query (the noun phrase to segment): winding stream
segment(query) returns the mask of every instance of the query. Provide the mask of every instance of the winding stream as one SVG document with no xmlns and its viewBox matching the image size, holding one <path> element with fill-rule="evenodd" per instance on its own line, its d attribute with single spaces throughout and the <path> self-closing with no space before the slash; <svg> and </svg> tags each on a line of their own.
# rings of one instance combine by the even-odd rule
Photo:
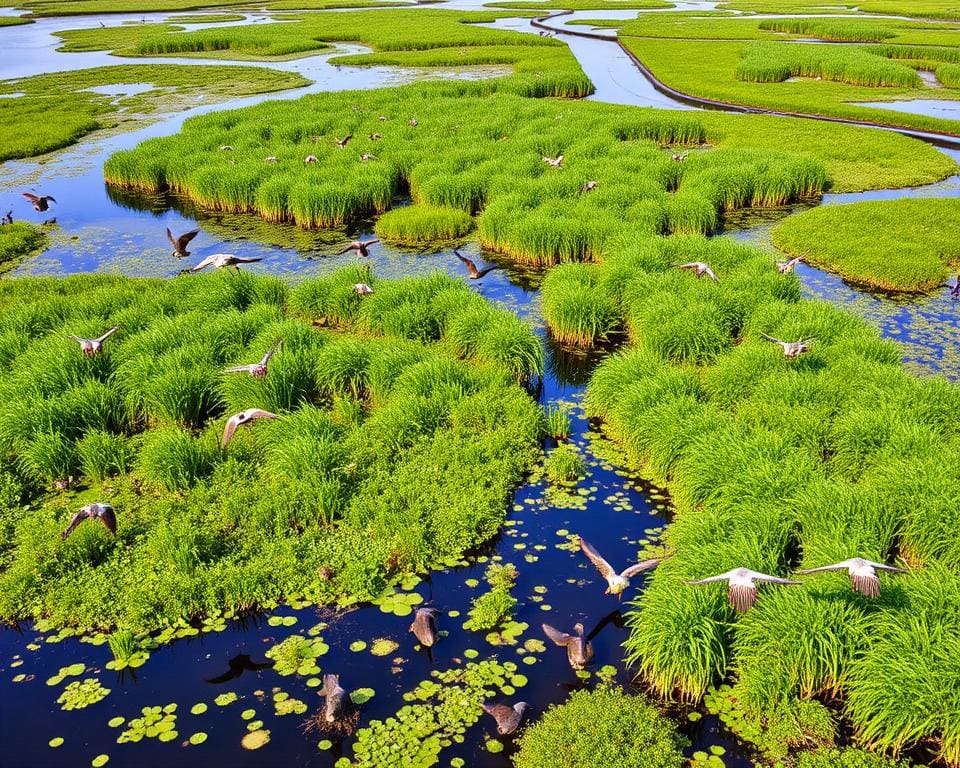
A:
<svg viewBox="0 0 960 768">
<path fill-rule="evenodd" d="M 205 681 L 225 671 L 230 658 L 246 653 L 258 662 L 269 645 L 325 621 L 321 635 L 331 650 L 318 660 L 323 672 L 338 673 L 346 690 L 369 686 L 376 695 L 362 707 L 362 722 L 389 717 L 404 705 L 403 695 L 436 670 L 448 669 L 473 653 L 515 663 L 528 681 L 515 695 L 534 704 L 536 715 L 584 683 L 569 668 L 562 650 L 526 651 L 523 640 L 542 639 L 540 621 L 568 629 L 576 620 L 596 629 L 594 672 L 610 664 L 623 684 L 630 684 L 622 665 L 620 644 L 626 638 L 616 599 L 605 595 L 598 575 L 580 554 L 566 548 L 568 533 L 582 533 L 616 564 L 635 558 L 639 544 L 664 525 L 668 500 L 617 465 L 578 408 L 594 360 L 568 354 L 547 340 L 539 310 L 539 274 L 498 258 L 503 266 L 476 285 L 480 293 L 530 319 L 544 338 L 549 360 L 540 396 L 543 403 L 573 403 L 573 440 L 588 458 L 589 474 L 576 488 L 557 496 L 536 476 L 516 491 L 507 526 L 492 544 L 463 565 L 431 574 L 413 590 L 443 612 L 439 625 L 450 632 L 430 655 L 414 649 L 409 620 L 368 605 L 336 617 L 318 615 L 317 607 L 279 607 L 273 615 L 296 618 L 293 626 L 272 626 L 263 613 L 233 620 L 221 631 L 204 632 L 160 648 L 141 669 L 119 673 L 103 669 L 112 652 L 71 638 L 54 643 L 30 624 L 0 632 L 0 744 L 26 766 L 86 766 L 96 754 L 109 754 L 111 766 L 197 764 L 331 766 L 340 754 L 350 754 L 348 739 L 323 752 L 316 747 L 323 735 L 304 733 L 298 715 L 274 716 L 271 694 L 279 689 L 317 709 L 319 699 L 302 677 L 282 677 L 272 670 L 251 671 L 221 685 Z M 344 233 L 304 232 L 292 226 L 267 224 L 249 216 L 203 213 L 180 201 L 108 192 L 102 180 L 102 163 L 109 154 L 150 137 L 174 133 L 192 115 L 319 91 L 384 87 L 420 77 L 421 72 L 385 67 L 334 67 L 328 53 L 269 66 L 300 72 L 316 82 L 304 89 L 197 106 L 130 133 L 94 136 L 42 163 L 8 162 L 0 170 L 0 200 L 18 199 L 15 214 L 25 215 L 18 192 L 33 187 L 62 200 L 50 249 L 12 271 L 14 277 L 91 271 L 171 277 L 180 269 L 170 258 L 163 227 L 180 232 L 198 224 L 204 229 L 192 248 L 198 258 L 216 250 L 263 257 L 260 269 L 297 280 L 336 269 L 351 257 L 323 258 Z M 900 301 L 867 295 L 818 270 L 802 266 L 798 271 L 808 293 L 846 306 L 870 319 L 885 335 L 907 342 L 906 360 L 916 369 L 958 376 L 960 360 L 948 353 L 960 336 L 956 310 L 945 294 Z M 23 55 L 4 56 L 0 77 L 131 62 L 102 54 L 55 54 L 54 30 L 123 22 L 123 16 L 48 19 L 0 31 L 7 46 Z M 653 88 L 618 45 L 602 40 L 567 36 L 571 49 L 597 88 L 591 98 L 612 103 L 690 109 Z M 472 598 L 485 588 L 482 579 L 488 557 L 518 566 L 516 620 L 529 625 L 518 646 L 493 647 L 483 636 L 460 629 Z M 115 743 L 118 731 L 106 726 L 111 717 L 137 717 L 142 707 L 177 703 L 179 736 L 173 744 L 147 738 L 135 746 Z M 59 667 L 81 662 L 113 691 L 98 705 L 64 714 L 55 702 L 60 689 L 43 684 Z M 413 255 L 378 245 L 371 253 L 372 268 L 384 278 L 443 269 L 458 276 L 462 270 L 450 251 Z M 484 748 L 493 723 L 482 721 L 468 731 L 465 741 L 443 750 L 441 765 L 456 757 L 481 768 L 508 768 L 510 750 L 495 755 Z M 688 752 L 714 745 L 726 748 L 725 764 L 745 768 L 752 763 L 710 716 L 693 723 L 680 720 L 693 742 Z M 823 204 L 919 195 L 960 196 L 960 177 L 923 188 L 825 196 Z M 728 236 L 765 244 L 773 221 L 792 210 L 741 215 L 726 222 Z M 272 741 L 258 753 L 239 747 L 247 725 L 240 712 L 250 707 L 271 731 Z M 386 657 L 372 656 L 369 647 L 376 638 L 390 638 L 400 646 Z M 500 19 L 496 27 L 536 32 L 527 19 Z M 214 697 L 232 690 L 242 699 L 224 708 L 213 705 Z M 179 747 L 192 733 L 202 731 L 209 736 L 202 746 Z M 158 63 L 225 64 L 229 61 L 161 58 Z M 362 222 L 349 230 L 350 235 L 371 233 L 372 222 Z M 480 0 L 458 0 L 445 7 L 478 8 Z M 188 713 L 198 701 L 210 705 L 205 715 Z M 336 52 L 362 52 L 363 47 L 342 45 Z M 355 652 L 348 647 L 361 639 L 369 649 Z M 711 8 L 714 3 L 685 3 L 684 8 Z M 47 746 L 55 736 L 66 739 L 61 748 Z M 171 14 L 149 14 L 147 20 L 160 20 Z M 596 11 L 582 13 L 581 18 L 599 18 Z M 13 683 L 20 674 L 33 679 Z"/>
</svg>

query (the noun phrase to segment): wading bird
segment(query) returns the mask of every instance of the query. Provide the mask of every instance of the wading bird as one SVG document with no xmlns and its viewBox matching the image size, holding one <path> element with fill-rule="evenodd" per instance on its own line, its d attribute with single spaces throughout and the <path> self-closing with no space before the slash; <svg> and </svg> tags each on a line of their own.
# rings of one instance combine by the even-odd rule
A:
<svg viewBox="0 0 960 768">
<path fill-rule="evenodd" d="M 357 251 L 358 255 L 362 257 L 369 257 L 368 247 L 372 245 L 381 242 L 376 238 L 372 238 L 367 240 L 357 240 L 353 241 L 335 255 L 342 255 L 347 253 L 352 250 Z"/>
<path fill-rule="evenodd" d="M 103 524 L 112 534 L 116 535 L 117 525 L 116 518 L 114 510 L 111 504 L 103 502 L 96 502 L 83 507 L 73 515 L 68 526 L 61 534 L 61 539 L 65 540 L 81 522 L 89 518 L 94 518 L 100 520 Z"/>
<path fill-rule="evenodd" d="M 205 678 L 205 682 L 212 684 L 221 684 L 240 677 L 246 671 L 250 671 L 254 672 L 274 667 L 273 662 L 264 662 L 260 663 L 254 662 L 248 654 L 240 654 L 228 660 L 228 671 L 222 674 L 212 678 Z"/>
<path fill-rule="evenodd" d="M 67 334 L 67 338 L 79 343 L 83 354 L 89 357 L 97 356 L 102 350 L 104 341 L 119 329 L 119 326 L 113 326 L 107 330 L 97 338 L 90 339 Z"/>
<path fill-rule="evenodd" d="M 569 665 L 575 670 L 583 669 L 592 660 L 594 653 L 592 644 L 586 639 L 582 623 L 574 624 L 574 635 L 561 632 L 548 624 L 544 623 L 542 629 L 549 639 L 558 646 L 566 648 Z"/>
<path fill-rule="evenodd" d="M 542 157 L 543 162 L 555 168 L 561 168 L 564 159 L 564 155 L 560 153 L 556 158 L 552 158 L 545 156 Z"/>
<path fill-rule="evenodd" d="M 233 254 L 212 254 L 204 259 L 198 264 L 192 268 L 191 272 L 197 272 L 209 266 L 219 268 L 234 267 L 239 273 L 239 265 L 261 261 L 262 257 L 240 257 Z"/>
<path fill-rule="evenodd" d="M 189 257 L 190 253 L 187 249 L 187 245 L 199 234 L 200 229 L 195 229 L 182 234 L 176 239 L 168 226 L 166 232 L 167 236 L 173 247 L 172 255 L 177 258 Z"/>
<path fill-rule="evenodd" d="M 352 138 L 352 134 L 348 134 L 341 139 L 336 139 L 336 144 L 338 148 L 343 149 Z"/>
<path fill-rule="evenodd" d="M 786 358 L 791 359 L 797 358 L 800 355 L 809 351 L 809 343 L 813 338 L 807 339 L 802 338 L 795 342 L 786 342 L 761 332 L 761 337 L 770 342 L 780 345 Z"/>
<path fill-rule="evenodd" d="M 745 612 L 754 604 L 757 593 L 755 582 L 765 582 L 786 585 L 798 585 L 800 582 L 772 576 L 740 567 L 718 575 L 697 580 L 688 580 L 686 584 L 697 585 L 720 581 L 728 581 L 728 597 L 731 604 L 737 612 Z"/>
<path fill-rule="evenodd" d="M 437 609 L 433 608 L 420 608 L 416 611 L 414 620 L 409 627 L 409 631 L 413 633 L 422 646 L 429 648 L 436 644 L 439 638 L 436 622 L 436 617 L 438 613 Z"/>
<path fill-rule="evenodd" d="M 360 296 L 364 296 L 371 295 L 375 290 L 369 285 L 365 283 L 358 283 L 353 285 L 353 289 L 356 294 Z"/>
<path fill-rule="evenodd" d="M 319 161 L 318 160 L 317 156 L 311 154 L 305 157 L 304 162 L 306 164 L 316 163 Z"/>
<path fill-rule="evenodd" d="M 688 262 L 690 263 L 677 264 L 671 265 L 676 268 L 683 269 L 689 269 L 694 270 L 697 278 L 701 277 L 705 274 L 712 279 L 719 282 L 719 279 L 709 265 L 703 262 Z"/>
<path fill-rule="evenodd" d="M 799 256 L 786 261 L 778 261 L 776 264 L 777 269 L 780 274 L 786 274 L 792 272 L 798 263 L 804 262 L 805 256 Z"/>
<path fill-rule="evenodd" d="M 283 343 L 283 339 L 278 339 L 268 351 L 264 355 L 261 360 L 257 363 L 236 366 L 225 369 L 224 373 L 247 373 L 256 378 L 264 378 L 267 374 L 267 368 L 269 361 L 274 354 Z"/>
<path fill-rule="evenodd" d="M 595 181 L 587 181 L 580 190 L 584 193 L 589 192 L 595 190 L 599 186 L 599 182 Z"/>
<path fill-rule="evenodd" d="M 466 265 L 470 279 L 475 280 L 481 279 L 490 272 L 499 268 L 497 265 L 488 266 L 482 269 L 478 269 L 474 261 L 464 256 L 456 249 L 454 249 L 454 253 L 460 261 Z"/>
<path fill-rule="evenodd" d="M 339 675 L 331 674 L 326 674 L 324 677 L 324 683 L 322 688 L 318 691 L 318 695 L 325 697 L 324 720 L 329 723 L 335 722 L 345 714 L 347 707 L 347 692 L 339 685 Z"/>
<path fill-rule="evenodd" d="M 257 408 L 251 408 L 231 416 L 228 420 L 226 424 L 222 439 L 222 446 L 225 448 L 232 438 L 237 428 L 258 419 L 275 419 L 280 418 L 276 414 Z"/>
<path fill-rule="evenodd" d="M 580 548 L 607 582 L 608 586 L 604 594 L 612 594 L 617 595 L 618 599 L 622 599 L 622 594 L 630 583 L 630 577 L 655 567 L 662 561 L 658 559 L 650 559 L 635 564 L 618 573 L 614 569 L 599 553 L 594 547 L 584 540 L 582 536 L 578 537 Z"/>
<path fill-rule="evenodd" d="M 522 701 L 516 703 L 512 707 L 504 704 L 492 704 L 483 703 L 482 707 L 485 712 L 494 718 L 497 724 L 497 732 L 502 735 L 508 735 L 515 732 L 523 719 L 525 711 L 531 707 L 528 703 Z"/>
<path fill-rule="evenodd" d="M 46 195 L 39 196 L 31 193 L 22 193 L 22 196 L 30 202 L 36 212 L 44 212 L 48 210 L 50 202 L 57 203 L 57 202 L 52 196 Z"/>
<path fill-rule="evenodd" d="M 853 590 L 870 598 L 878 598 L 880 591 L 880 581 L 877 574 L 877 570 L 899 573 L 905 573 L 907 570 L 856 557 L 836 563 L 819 567 L 797 571 L 797 575 L 804 575 L 835 570 L 847 570 Z"/>
</svg>

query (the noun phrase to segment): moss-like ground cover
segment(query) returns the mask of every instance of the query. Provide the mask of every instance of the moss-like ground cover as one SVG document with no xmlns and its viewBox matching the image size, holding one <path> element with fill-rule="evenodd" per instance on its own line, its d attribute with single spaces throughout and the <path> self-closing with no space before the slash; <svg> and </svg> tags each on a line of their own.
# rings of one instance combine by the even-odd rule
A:
<svg viewBox="0 0 960 768">
<path fill-rule="evenodd" d="M 0 82 L 0 94 L 23 94 L 0 99 L 0 160 L 31 157 L 71 145 L 92 131 L 116 124 L 117 120 L 135 119 L 161 107 L 182 108 L 183 98 L 202 93 L 215 99 L 235 98 L 240 96 L 299 87 L 310 82 L 297 74 L 256 67 L 159 65 L 122 65 L 42 75 Z M 125 97 L 103 95 L 89 89 L 107 85 L 146 84 L 153 86 L 152 90 Z M 129 114 L 121 116 L 121 109 Z"/>
<path fill-rule="evenodd" d="M 826 304 L 801 300 L 797 277 L 778 274 L 769 255 L 729 241 L 677 237 L 640 243 L 622 242 L 617 256 L 591 268 L 593 290 L 615 302 L 633 348 L 604 361 L 591 379 L 586 405 L 652 481 L 669 487 L 675 511 L 664 542 L 675 553 L 658 568 L 629 618 L 628 659 L 661 696 L 698 700 L 713 680 L 736 673 L 734 695 L 745 714 L 794 722 L 797 697 L 835 696 L 863 743 L 895 751 L 929 739 L 948 763 L 960 762 L 960 731 L 952 717 L 960 695 L 960 548 L 954 535 L 960 486 L 953 468 L 960 459 L 960 429 L 954 416 L 960 404 L 960 391 L 944 380 L 911 378 L 902 369 L 897 349 L 859 321 Z M 755 607 L 738 619 L 721 590 L 693 589 L 683 582 L 743 565 L 776 575 L 857 555 L 882 561 L 899 556 L 912 572 L 886 582 L 880 598 L 872 602 L 852 592 L 845 574 L 787 589 L 763 589 Z M 786 339 L 815 337 L 809 353 L 791 362 L 759 333 Z M 719 284 L 670 267 L 684 260 L 707 261 L 719 275 Z"/>
<path fill-rule="evenodd" d="M 960 134 L 959 121 L 862 106 L 858 103 L 919 99 L 960 99 L 960 91 L 953 88 L 950 70 L 946 71 L 944 87 L 934 90 L 924 87 L 916 69 L 933 70 L 953 66 L 960 60 L 960 31 L 935 24 L 881 20 L 806 20 L 802 19 L 770 20 L 726 19 L 716 16 L 700 18 L 695 14 L 647 14 L 622 26 L 621 42 L 665 84 L 687 94 L 738 104 L 783 111 L 871 121 L 876 123 Z M 864 45 L 788 42 L 796 38 L 857 42 Z"/>
<path fill-rule="evenodd" d="M 39 616 L 85 627 L 117 625 L 143 630 L 223 609 L 268 606 L 285 597 L 352 601 L 378 595 L 393 574 L 428 568 L 490 538 L 502 525 L 509 491 L 536 457 L 543 416 L 516 382 L 542 369 L 542 352 L 534 333 L 513 315 L 493 309 L 463 284 L 445 276 L 380 282 L 362 268 L 349 268 L 328 279 L 307 281 L 291 292 L 277 279 L 220 273 L 163 282 L 98 276 L 5 282 L 0 288 L 1 390 L 3 394 L 4 567 L 0 580 L 0 614 L 9 619 Z M 58 536 L 74 510 L 94 500 L 109 500 L 118 512 L 117 537 L 95 522 L 82 524 L 65 542 Z M 227 415 L 257 406 L 281 417 L 240 428 L 225 450 L 219 445 Z M 285 342 L 264 379 L 222 372 L 228 365 L 256 360 L 279 337 Z M 121 327 L 98 357 L 86 358 L 64 334 L 95 335 L 114 323 Z M 73 475 L 76 489 L 67 495 L 45 496 L 51 482 Z M 376 293 L 360 299 L 351 287 L 360 280 L 373 284 Z"/>
<path fill-rule="evenodd" d="M 860 284 L 889 291 L 919 292 L 941 287 L 948 276 L 948 268 L 960 265 L 960 201 L 953 199 L 906 199 L 891 201 L 873 201 L 848 205 L 819 207 L 788 218 L 774 229 L 774 244 L 792 256 L 803 255 L 810 264 L 822 267 Z"/>
</svg>

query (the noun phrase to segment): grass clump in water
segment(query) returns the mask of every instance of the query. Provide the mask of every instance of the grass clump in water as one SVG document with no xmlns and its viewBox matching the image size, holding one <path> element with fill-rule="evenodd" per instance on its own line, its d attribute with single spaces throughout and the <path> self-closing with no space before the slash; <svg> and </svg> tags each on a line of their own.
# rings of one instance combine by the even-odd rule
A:
<svg viewBox="0 0 960 768">
<path fill-rule="evenodd" d="M 47 241 L 47 235 L 38 227 L 26 222 L 15 222 L 8 224 L 0 225 L 0 269 L 11 266 L 15 262 L 43 249 Z"/>
<path fill-rule="evenodd" d="M 687 761 L 682 752 L 686 742 L 677 732 L 672 722 L 645 697 L 628 695 L 616 687 L 601 686 L 591 691 L 585 690 L 576 691 L 561 705 L 552 707 L 535 723 L 525 730 L 519 740 L 519 751 L 513 761 L 517 768 L 532 768 L 548 765 L 564 768 L 589 768 L 598 764 L 614 768 L 631 768 L 638 766 L 653 768 L 681 768 Z"/>
<path fill-rule="evenodd" d="M 383 241 L 404 245 L 418 245 L 461 238 L 470 232 L 473 227 L 473 221 L 470 215 L 459 209 L 420 205 L 412 205 L 391 210 L 382 215 L 377 221 L 375 231 Z"/>
<path fill-rule="evenodd" d="M 960 246 L 955 235 L 960 227 L 960 201 L 949 199 L 906 199 L 887 201 L 873 201 L 840 206 L 819 207 L 788 218 L 775 228 L 774 243 L 792 256 L 803 255 L 810 264 L 827 269 L 857 283 L 884 290 L 913 292 L 928 291 L 942 286 L 948 275 L 948 268 L 960 266 Z"/>
<path fill-rule="evenodd" d="M 502 564 L 493 563 L 486 569 L 485 578 L 491 589 L 472 600 L 472 604 L 468 614 L 469 618 L 463 625 L 465 629 L 480 631 L 492 630 L 508 622 L 512 617 L 517 601 L 512 592 L 518 573 L 516 568 L 511 564 Z"/>
<path fill-rule="evenodd" d="M 574 483 L 586 472 L 586 465 L 580 454 L 574 446 L 567 444 L 561 444 L 551 451 L 545 462 L 545 467 L 547 475 L 551 481 L 561 483 Z"/>
</svg>

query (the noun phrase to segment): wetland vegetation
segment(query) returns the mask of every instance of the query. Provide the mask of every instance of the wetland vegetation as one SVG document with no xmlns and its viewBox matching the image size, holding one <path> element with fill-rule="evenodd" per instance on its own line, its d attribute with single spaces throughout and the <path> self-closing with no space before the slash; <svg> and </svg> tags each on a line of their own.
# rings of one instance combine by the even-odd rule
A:
<svg viewBox="0 0 960 768">
<path fill-rule="evenodd" d="M 76 636 L 109 649 L 107 669 L 132 675 L 162 643 L 226 630 L 228 621 L 274 609 L 265 663 L 233 655 L 227 680 L 249 672 L 250 690 L 208 696 L 218 710 L 240 709 L 247 751 L 278 743 L 281 726 L 249 705 L 265 701 L 275 716 L 308 715 L 316 706 L 258 678 L 263 668 L 304 697 L 351 654 L 382 660 L 384 680 L 410 666 L 426 673 L 389 686 L 393 703 L 370 714 L 374 688 L 341 689 L 350 715 L 332 725 L 316 714 L 304 723 L 336 766 L 437 765 L 442 749 L 460 750 L 472 728 L 477 748 L 448 764 L 541 765 L 722 768 L 724 747 L 694 748 L 679 731 L 708 716 L 759 765 L 798 768 L 909 768 L 900 758 L 960 767 L 960 597 L 958 388 L 944 379 L 908 376 L 898 346 L 840 308 L 806 298 L 799 275 L 778 269 L 774 254 L 716 236 L 733 212 L 814 203 L 822 193 L 930 184 L 957 171 L 956 162 L 931 146 L 894 133 L 792 118 L 642 109 L 581 100 L 595 88 L 562 41 L 487 26 L 509 15 L 503 2 L 496 11 L 405 9 L 295 14 L 278 23 L 185 31 L 186 20 L 60 32 L 66 51 L 281 61 L 357 40 L 373 51 L 334 58 L 336 64 L 443 68 L 494 67 L 495 78 L 321 94 L 190 118 L 180 131 L 110 155 L 102 170 L 114 199 L 174 200 L 184 216 L 210 215 L 209 235 L 256 244 L 324 243 L 375 233 L 384 245 L 328 275 L 293 281 L 236 270 L 158 280 L 93 274 L 0 282 L 0 618 L 49 633 L 31 652 Z M 918 71 L 937 72 L 942 98 L 959 98 L 960 49 L 953 26 L 887 19 L 736 19 L 700 12 L 641 15 L 621 28 L 624 44 L 680 91 L 767 107 L 900 123 L 904 115 L 849 104 L 927 94 Z M 211 63 L 200 66 L 126 64 L 3 82 L 12 157 L 29 157 L 67 144 L 129 112 L 142 115 L 186 94 L 245 95 L 304 84 L 299 74 Z M 825 206 L 787 217 L 773 235 L 779 247 L 862 283 L 900 290 L 931 290 L 956 262 L 957 201 L 917 199 Z M 626 643 L 612 652 L 645 693 L 620 689 L 617 666 L 582 669 L 527 692 L 557 704 L 523 715 L 518 739 L 483 713 L 485 700 L 505 700 L 508 715 L 547 647 L 531 623 L 565 587 L 597 589 L 577 571 L 559 573 L 581 554 L 577 528 L 624 556 L 662 560 L 624 604 Z M 723 590 L 684 583 L 743 565 L 780 577 L 854 556 L 905 566 L 874 598 L 851 589 L 844 572 L 763 589 L 750 611 L 736 611 Z M 377 277 L 384 246 L 443 252 L 474 237 L 494 275 L 474 284 L 440 272 L 391 280 Z M 209 710 L 202 700 L 186 712 L 173 701 L 109 720 L 120 744 L 148 741 L 198 749 L 209 734 L 176 730 Z M 357 622 L 362 639 L 329 636 L 349 608 L 405 618 L 426 601 L 440 618 L 438 656 Z M 78 661 L 46 679 L 58 704 L 74 717 L 120 687 Z M 520 315 L 481 296 L 507 265 L 543 299 Z M 46 245 L 44 230 L 18 222 L 0 227 L 0 261 L 20 258 Z M 602 504 L 627 513 L 631 489 L 665 512 L 667 495 L 670 525 L 599 516 Z M 570 384 L 559 372 L 583 351 L 584 402 L 538 404 Z M 659 8 L 664 2 L 546 1 L 523 9 Z M 460 566 L 470 567 L 465 601 L 450 609 L 441 585 Z M 125 0 L 80 0 L 77 14 L 130 10 Z M 150 92 L 103 98 L 90 87 L 147 82 Z M 945 0 L 917 0 L 913 15 L 951 18 Z M 282 634 L 308 605 L 323 612 L 311 628 Z M 956 132 L 960 123 L 913 116 L 909 125 Z M 155 9 L 188 11 L 222 4 L 158 0 Z M 258 360 L 271 348 L 268 375 L 226 369 Z M 328 0 L 280 0 L 271 8 L 332 8 Z M 37 16 L 65 12 L 59 0 L 27 1 Z M 868 0 L 866 10 L 903 13 L 904 0 Z M 599 473 L 627 479 L 599 502 Z M 616 610 L 589 632 L 603 654 L 601 629 L 623 618 Z M 524 531 L 524 511 L 539 504 L 546 519 Z M 732 0 L 726 7 L 773 10 L 765 0 Z M 97 522 L 70 516 L 108 501 Z M 117 326 L 98 353 L 83 342 Z M 558 623 L 593 612 L 571 603 Z M 474 632 L 488 656 L 461 643 Z M 791 10 L 813 10 L 813 0 L 793 0 Z"/>
</svg>

